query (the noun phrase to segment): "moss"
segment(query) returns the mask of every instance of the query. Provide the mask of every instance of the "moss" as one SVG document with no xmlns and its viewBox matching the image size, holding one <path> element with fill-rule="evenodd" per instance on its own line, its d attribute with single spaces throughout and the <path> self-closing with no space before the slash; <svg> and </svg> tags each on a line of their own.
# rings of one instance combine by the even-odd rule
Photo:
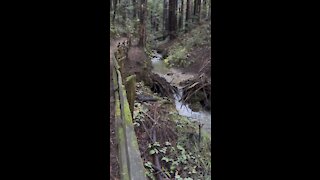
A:
<svg viewBox="0 0 320 180">
<path fill-rule="evenodd" d="M 129 171 L 127 161 L 127 159 L 125 147 L 125 136 L 123 127 L 120 125 L 121 117 L 120 104 L 118 91 L 115 94 L 116 99 L 115 102 L 115 118 L 116 124 L 119 124 L 116 127 L 116 133 L 119 146 L 119 155 L 120 163 L 119 161 L 120 167 L 120 173 L 121 179 L 126 179 L 126 180 L 130 179 L 129 176 Z"/>
<path fill-rule="evenodd" d="M 123 103 L 124 107 L 124 115 L 125 123 L 128 124 L 132 123 L 132 118 L 130 109 L 129 104 L 126 97 L 127 97 L 126 92 L 124 91 L 120 92 L 123 94 L 124 100 L 124 105 Z M 124 89 L 124 87 L 122 84 L 122 88 Z"/>
<path fill-rule="evenodd" d="M 126 154 L 125 145 L 125 140 L 124 129 L 120 126 L 118 129 L 117 134 L 119 146 L 119 153 L 121 154 L 120 159 L 120 173 L 121 179 L 130 179 L 129 176 L 129 171 L 127 161 L 128 156 L 127 158 Z"/>
<path fill-rule="evenodd" d="M 134 77 L 135 79 L 135 75 L 131 75 L 126 78 L 126 82 L 130 82 Z"/>
<path fill-rule="evenodd" d="M 139 147 L 136 136 L 132 136 L 132 144 L 135 149 L 139 149 Z"/>
</svg>

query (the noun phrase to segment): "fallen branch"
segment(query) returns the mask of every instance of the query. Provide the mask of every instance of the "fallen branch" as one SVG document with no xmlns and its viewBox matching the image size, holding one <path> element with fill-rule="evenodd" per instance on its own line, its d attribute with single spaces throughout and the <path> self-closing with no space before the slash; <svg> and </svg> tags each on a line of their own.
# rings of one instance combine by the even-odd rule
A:
<svg viewBox="0 0 320 180">
<path fill-rule="evenodd" d="M 211 64 L 211 61 L 207 61 L 205 64 L 198 72 L 199 74 L 210 62 Z"/>
<path fill-rule="evenodd" d="M 186 95 L 181 99 L 186 99 L 184 101 L 186 102 L 190 97 L 201 89 L 204 88 L 204 87 L 209 85 L 209 83 L 205 84 L 201 86 L 196 90 L 188 95 Z"/>
<path fill-rule="evenodd" d="M 160 169 L 154 165 L 152 163 L 152 167 L 159 172 L 165 175 L 166 176 L 166 180 L 169 179 L 170 179 L 170 177 Z"/>
<path fill-rule="evenodd" d="M 142 111 L 140 111 L 144 114 L 152 121 L 156 124 L 158 123 L 153 119 L 155 118 L 153 118 L 148 114 Z"/>
<path fill-rule="evenodd" d="M 150 134 L 149 134 L 147 129 L 143 121 L 141 121 L 146 133 L 147 133 L 148 136 L 152 143 L 154 143 L 152 138 Z"/>
<path fill-rule="evenodd" d="M 163 172 L 161 171 L 161 167 L 159 159 L 158 154 L 155 154 L 154 158 L 155 162 L 155 165 L 156 169 L 160 171 L 161 173 L 162 174 L 158 174 L 158 179 L 161 180 L 162 180 L 162 179 L 161 175 L 165 177 L 167 177 L 167 175 Z M 153 134 L 153 139 L 155 143 L 157 139 L 156 136 L 156 132 L 154 129 Z"/>
</svg>

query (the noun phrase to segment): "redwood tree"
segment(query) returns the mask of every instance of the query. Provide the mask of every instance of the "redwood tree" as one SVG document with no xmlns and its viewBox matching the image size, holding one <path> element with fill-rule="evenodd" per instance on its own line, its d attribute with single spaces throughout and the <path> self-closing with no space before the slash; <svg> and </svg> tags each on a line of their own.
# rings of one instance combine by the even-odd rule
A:
<svg viewBox="0 0 320 180">
<path fill-rule="evenodd" d="M 137 16 L 136 6 L 137 7 L 136 5 L 137 1 L 136 0 L 132 0 L 133 8 L 133 18 L 135 19 Z"/>
<path fill-rule="evenodd" d="M 147 4 L 147 0 L 141 0 L 140 7 L 140 31 L 139 36 L 140 34 L 139 42 L 138 46 L 144 47 L 146 43 L 146 20 Z"/>
<path fill-rule="evenodd" d="M 166 37 L 168 33 L 169 29 L 168 16 L 168 0 L 164 0 L 163 3 L 163 32 L 164 32 L 163 36 Z"/>
<path fill-rule="evenodd" d="M 184 0 L 181 0 L 181 4 L 179 10 L 179 28 L 180 30 L 183 29 L 183 22 L 184 8 Z"/>
<path fill-rule="evenodd" d="M 185 30 L 188 31 L 188 28 L 190 16 L 190 0 L 187 0 L 186 4 L 187 2 L 186 7 L 186 18 L 185 23 L 186 21 Z"/>
<path fill-rule="evenodd" d="M 176 38 L 177 22 L 177 17 L 176 10 L 177 4 L 177 0 L 169 0 L 169 32 L 170 38 L 171 40 Z"/>
</svg>

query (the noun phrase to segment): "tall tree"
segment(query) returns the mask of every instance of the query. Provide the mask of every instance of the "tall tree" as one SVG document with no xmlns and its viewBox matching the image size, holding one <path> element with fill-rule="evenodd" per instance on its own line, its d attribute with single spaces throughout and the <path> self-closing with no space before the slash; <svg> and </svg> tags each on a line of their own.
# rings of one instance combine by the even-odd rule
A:
<svg viewBox="0 0 320 180">
<path fill-rule="evenodd" d="M 202 15 L 203 13 L 203 18 L 205 18 L 206 20 L 207 16 L 207 0 L 204 0 L 203 3 L 203 11 Z"/>
<path fill-rule="evenodd" d="M 209 1 L 208 6 L 208 20 L 211 20 L 211 1 Z"/>
<path fill-rule="evenodd" d="M 112 23 L 114 24 L 116 14 L 117 6 L 117 0 L 113 0 L 114 14 L 113 12 Z"/>
<path fill-rule="evenodd" d="M 188 31 L 189 22 L 190 16 L 190 0 L 187 0 L 186 4 L 187 2 L 186 7 L 186 17 L 185 22 L 186 22 L 185 26 L 185 30 Z"/>
<path fill-rule="evenodd" d="M 169 29 L 168 16 L 168 0 L 164 0 L 163 3 L 163 32 L 164 32 L 163 36 L 166 37 L 168 33 Z"/>
<path fill-rule="evenodd" d="M 133 17 L 135 20 L 137 16 L 137 12 L 136 7 L 137 9 L 136 2 L 137 4 L 136 0 L 132 0 L 133 8 Z"/>
<path fill-rule="evenodd" d="M 123 6 L 121 6 L 122 12 L 122 14 L 121 12 L 123 19 L 123 25 L 125 28 L 127 19 L 127 15 L 128 7 L 127 9 L 128 4 L 128 0 L 124 0 L 121 5 Z"/>
<path fill-rule="evenodd" d="M 184 8 L 184 0 L 181 0 L 181 4 L 179 10 L 179 30 L 182 30 L 183 28 L 183 22 L 184 10 L 183 12 Z"/>
<path fill-rule="evenodd" d="M 201 0 L 197 0 L 198 4 L 197 6 L 198 10 L 197 8 L 198 12 L 197 11 L 198 14 L 198 19 L 197 19 L 199 23 L 201 20 Z"/>
<path fill-rule="evenodd" d="M 176 38 L 177 22 L 177 17 L 176 10 L 177 4 L 177 0 L 169 0 L 169 31 L 170 39 L 174 39 Z"/>
<path fill-rule="evenodd" d="M 139 34 L 140 36 L 138 45 L 142 47 L 145 47 L 146 43 L 146 20 L 147 4 L 147 0 L 140 0 L 141 4 L 140 2 L 140 32 Z"/>
<path fill-rule="evenodd" d="M 198 11 L 197 12 L 198 6 L 198 0 L 194 0 L 194 7 L 193 14 L 196 20 L 197 13 Z"/>
</svg>

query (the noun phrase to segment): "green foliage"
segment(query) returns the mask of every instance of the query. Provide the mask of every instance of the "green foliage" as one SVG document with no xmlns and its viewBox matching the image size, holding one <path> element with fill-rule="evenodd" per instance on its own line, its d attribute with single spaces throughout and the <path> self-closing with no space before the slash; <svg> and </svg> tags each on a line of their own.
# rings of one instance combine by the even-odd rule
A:
<svg viewBox="0 0 320 180">
<path fill-rule="evenodd" d="M 176 66 L 177 67 L 186 67 L 191 64 L 191 61 L 188 61 L 187 58 L 188 57 L 187 50 L 185 47 L 181 46 L 178 46 L 174 48 L 169 52 L 169 56 L 165 59 L 165 63 L 170 67 Z"/>
<path fill-rule="evenodd" d="M 112 22 L 114 11 L 110 11 L 110 36 L 111 38 L 115 38 L 126 35 L 130 34 L 137 38 L 138 35 L 138 30 L 137 28 L 139 23 L 139 19 L 133 19 L 132 17 L 133 9 L 135 8 L 133 4 L 126 2 L 128 1 L 121 1 L 117 6 L 115 19 L 113 23 Z M 123 18 L 126 17 L 126 19 Z"/>
<path fill-rule="evenodd" d="M 140 126 L 140 124 L 143 120 L 144 122 L 144 116 L 145 118 L 144 113 L 145 113 L 149 110 L 148 109 L 140 103 L 136 102 L 135 101 L 134 108 L 133 117 L 134 123 L 133 121 L 134 126 Z"/>
<path fill-rule="evenodd" d="M 154 170 L 152 166 L 152 163 L 149 161 L 144 164 L 144 165 L 146 169 L 146 176 L 153 180 L 155 180 L 156 179 L 154 175 L 153 174 Z"/>
<path fill-rule="evenodd" d="M 197 47 L 210 46 L 211 42 L 211 26 L 210 22 L 208 23 L 200 26 L 194 29 L 190 32 L 187 34 L 183 35 L 179 38 L 181 43 L 177 43 L 171 47 L 170 47 L 169 51 L 168 56 L 165 60 L 165 63 L 170 67 L 186 67 L 188 66 L 193 62 L 188 59 L 189 55 L 188 53 L 193 49 Z"/>
<path fill-rule="evenodd" d="M 156 154 L 159 158 L 162 172 L 166 174 L 171 179 L 210 179 L 211 175 L 211 139 L 209 135 L 202 131 L 201 136 L 201 144 L 198 140 L 198 126 L 186 118 L 178 114 L 174 108 L 168 113 L 167 120 L 172 122 L 172 128 L 175 124 L 175 131 L 178 139 L 168 140 L 163 141 L 159 138 L 159 142 L 154 142 L 147 145 L 146 153 L 149 157 L 145 159 L 146 176 L 151 179 L 156 179 L 155 177 L 158 172 L 154 169 L 154 165 L 148 160 L 152 159 Z M 147 111 L 147 107 L 140 103 L 136 103 L 134 114 L 135 122 L 141 122 L 144 118 L 138 114 L 143 111 Z M 137 82 L 137 94 L 141 94 L 140 90 L 142 89 L 144 93 L 151 92 L 150 88 L 148 88 L 141 82 Z"/>
<path fill-rule="evenodd" d="M 197 128 L 196 125 L 187 120 L 183 117 L 179 117 L 175 114 L 172 115 L 176 121 L 177 125 L 185 127 L 177 130 L 179 139 L 175 145 L 167 141 L 162 144 L 161 145 L 158 141 L 148 145 L 149 153 L 152 156 L 157 154 L 161 157 L 162 167 L 162 171 L 170 177 L 174 177 L 176 179 L 208 179 L 208 177 L 211 177 L 211 151 L 209 146 L 211 145 L 211 141 L 210 137 L 206 133 L 204 136 L 200 145 L 198 141 L 190 139 L 190 134 L 198 133 L 196 131 Z M 154 172 L 151 162 L 146 162 L 145 166 L 150 172 Z M 187 129 L 191 129 L 190 131 Z"/>
</svg>

